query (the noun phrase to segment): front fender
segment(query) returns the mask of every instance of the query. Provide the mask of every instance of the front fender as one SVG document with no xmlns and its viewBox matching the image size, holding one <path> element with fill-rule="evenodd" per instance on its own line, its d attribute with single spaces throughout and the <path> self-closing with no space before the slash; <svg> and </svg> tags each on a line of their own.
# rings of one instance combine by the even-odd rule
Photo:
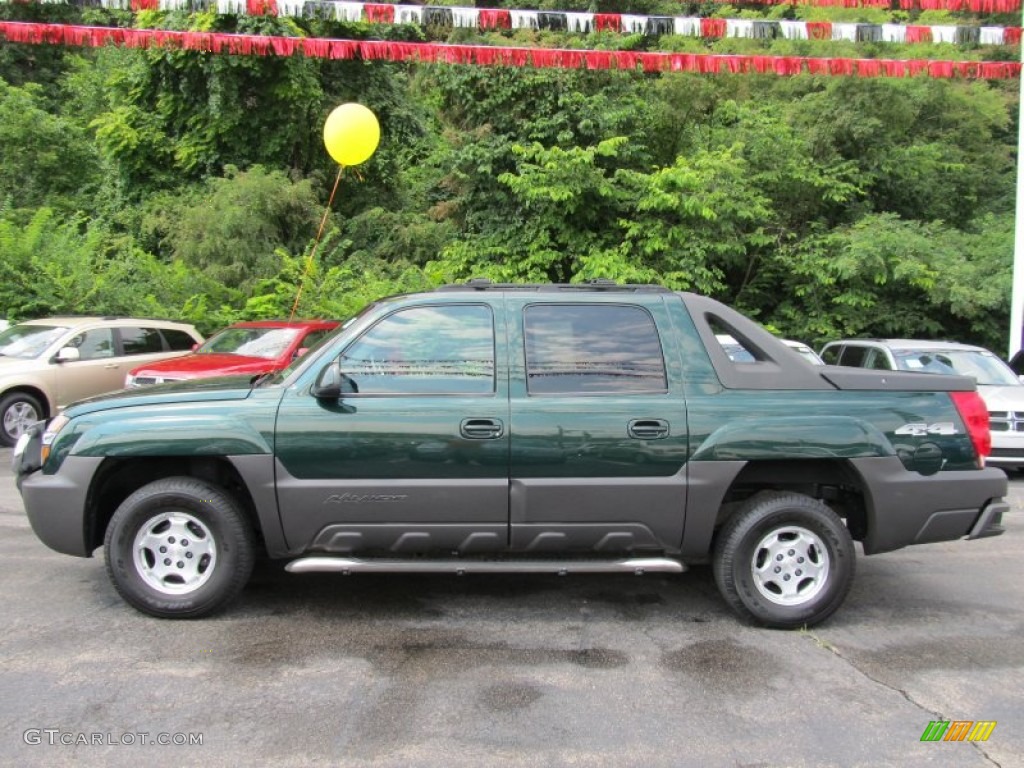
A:
<svg viewBox="0 0 1024 768">
<path fill-rule="evenodd" d="M 233 416 L 199 415 L 160 415 L 142 413 L 138 415 L 93 424 L 83 423 L 65 439 L 63 432 L 53 450 L 59 461 L 63 454 L 86 457 L 167 456 L 226 456 L 270 454 L 272 450 L 266 438 L 250 424 Z M 62 443 L 73 440 L 64 452 Z"/>
<path fill-rule="evenodd" d="M 873 425 L 858 418 L 839 416 L 791 416 L 781 417 L 755 418 L 731 422 L 712 432 L 691 457 L 691 461 L 743 460 L 747 461 L 797 459 L 854 458 L 896 456 L 896 451 L 884 433 Z"/>
</svg>

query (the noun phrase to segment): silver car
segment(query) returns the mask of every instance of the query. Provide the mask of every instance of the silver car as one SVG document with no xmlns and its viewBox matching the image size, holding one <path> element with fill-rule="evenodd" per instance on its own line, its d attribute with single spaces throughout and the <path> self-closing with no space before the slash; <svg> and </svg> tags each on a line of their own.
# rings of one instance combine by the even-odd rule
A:
<svg viewBox="0 0 1024 768">
<path fill-rule="evenodd" d="M 729 334 L 717 334 L 716 338 L 732 362 L 754 362 L 755 358 L 742 344 Z M 782 342 L 802 356 L 807 361 L 816 365 L 823 365 L 823 362 L 816 352 L 808 345 L 798 341 L 787 339 L 781 339 Z"/>
</svg>

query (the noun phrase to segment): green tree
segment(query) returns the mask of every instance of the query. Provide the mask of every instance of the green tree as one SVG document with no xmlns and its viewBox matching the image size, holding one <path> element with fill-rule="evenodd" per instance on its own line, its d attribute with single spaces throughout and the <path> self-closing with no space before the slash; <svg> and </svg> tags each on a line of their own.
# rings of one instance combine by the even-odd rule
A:
<svg viewBox="0 0 1024 768">
<path fill-rule="evenodd" d="M 779 269 L 787 271 L 780 301 L 766 313 L 766 319 L 792 335 L 815 342 L 847 336 L 950 338 L 971 340 L 1001 349 L 1005 338 L 1005 318 L 1012 265 L 1012 217 L 984 217 L 971 232 L 957 230 L 939 222 L 925 223 L 901 220 L 893 214 L 869 214 L 854 224 L 801 240 L 779 258 Z"/>
<path fill-rule="evenodd" d="M 281 170 L 271 171 L 257 165 L 244 172 L 229 166 L 224 177 L 212 177 L 194 190 L 160 194 L 148 201 L 141 225 L 144 247 L 168 261 L 176 260 L 226 286 L 249 295 L 256 281 L 275 275 L 281 268 L 280 250 L 291 253 L 301 253 L 316 234 L 322 212 L 309 180 L 293 182 Z"/>
<path fill-rule="evenodd" d="M 166 264 L 139 249 L 132 239 L 115 233 L 101 223 L 78 220 L 63 220 L 50 209 L 41 208 L 23 225 L 0 215 L 0 250 L 5 256 L 0 262 L 0 302 L 10 320 L 58 314 L 114 314 L 169 317 L 203 321 L 207 317 L 195 308 L 238 302 L 238 296 L 201 272 L 189 269 L 181 262 Z"/>
<path fill-rule="evenodd" d="M 99 157 L 83 126 L 72 119 L 57 116 L 47 111 L 40 86 L 30 83 L 20 87 L 10 85 L 0 79 L 0 201 L 7 199 L 13 207 L 31 210 L 45 205 L 60 211 L 73 212 L 78 209 L 88 209 L 100 179 Z"/>
</svg>

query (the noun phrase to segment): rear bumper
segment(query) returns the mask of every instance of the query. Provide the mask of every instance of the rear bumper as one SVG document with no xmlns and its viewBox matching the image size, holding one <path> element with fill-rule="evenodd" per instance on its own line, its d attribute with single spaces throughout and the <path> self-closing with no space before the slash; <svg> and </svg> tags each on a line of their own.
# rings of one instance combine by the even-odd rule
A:
<svg viewBox="0 0 1024 768">
<path fill-rule="evenodd" d="M 866 486 L 867 532 L 862 544 L 866 555 L 898 549 L 909 545 L 954 540 L 962 538 L 977 539 L 1003 534 L 1002 514 L 1010 509 L 1004 499 L 1008 487 L 1005 473 L 997 468 L 968 471 L 949 471 L 927 476 L 907 471 L 897 457 L 851 460 Z"/>
<path fill-rule="evenodd" d="M 1009 504 L 1001 500 L 991 502 L 985 506 L 967 536 L 968 540 L 990 537 L 1000 535 L 1006 531 L 1002 524 L 1002 514 L 1009 511 Z"/>
</svg>

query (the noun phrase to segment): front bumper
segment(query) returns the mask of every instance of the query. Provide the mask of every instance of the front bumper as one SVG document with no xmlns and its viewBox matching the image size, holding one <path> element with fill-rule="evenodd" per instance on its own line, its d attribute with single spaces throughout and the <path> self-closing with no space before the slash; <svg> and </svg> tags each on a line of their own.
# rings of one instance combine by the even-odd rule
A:
<svg viewBox="0 0 1024 768">
<path fill-rule="evenodd" d="M 994 429 L 991 433 L 992 442 L 991 453 L 986 459 L 986 466 L 994 466 L 1009 470 L 1024 468 L 1024 432 L 1015 431 L 1016 423 L 1012 425 L 1003 425 L 1015 427 L 1013 431 L 998 430 Z"/>
<path fill-rule="evenodd" d="M 40 421 L 32 425 L 19 438 L 12 452 L 11 468 L 15 478 L 16 485 L 20 489 L 23 477 L 41 468 L 42 464 L 41 452 L 42 442 L 42 435 L 45 425 L 45 421 Z"/>
<path fill-rule="evenodd" d="M 1024 469 L 1024 451 L 1012 450 L 998 450 L 993 447 L 993 452 L 990 456 L 986 457 L 986 466 L 998 467 L 1009 471 Z"/>
<path fill-rule="evenodd" d="M 64 461 L 58 473 L 49 475 L 37 470 L 18 476 L 17 484 L 22 496 L 28 519 L 34 532 L 45 545 L 58 552 L 83 557 L 90 557 L 92 553 L 88 535 L 87 500 L 91 481 L 100 464 L 104 461 L 103 457 L 81 457 L 69 456 Z"/>
<path fill-rule="evenodd" d="M 997 468 L 939 472 L 929 477 L 907 471 L 899 460 L 892 457 L 851 460 L 867 487 L 867 534 L 863 541 L 865 555 L 894 550 L 909 545 L 954 540 L 962 538 L 975 539 L 999 535 L 1004 532 L 1001 522 L 1002 514 L 1010 509 L 1004 500 L 1008 487 L 1006 473 Z"/>
</svg>

